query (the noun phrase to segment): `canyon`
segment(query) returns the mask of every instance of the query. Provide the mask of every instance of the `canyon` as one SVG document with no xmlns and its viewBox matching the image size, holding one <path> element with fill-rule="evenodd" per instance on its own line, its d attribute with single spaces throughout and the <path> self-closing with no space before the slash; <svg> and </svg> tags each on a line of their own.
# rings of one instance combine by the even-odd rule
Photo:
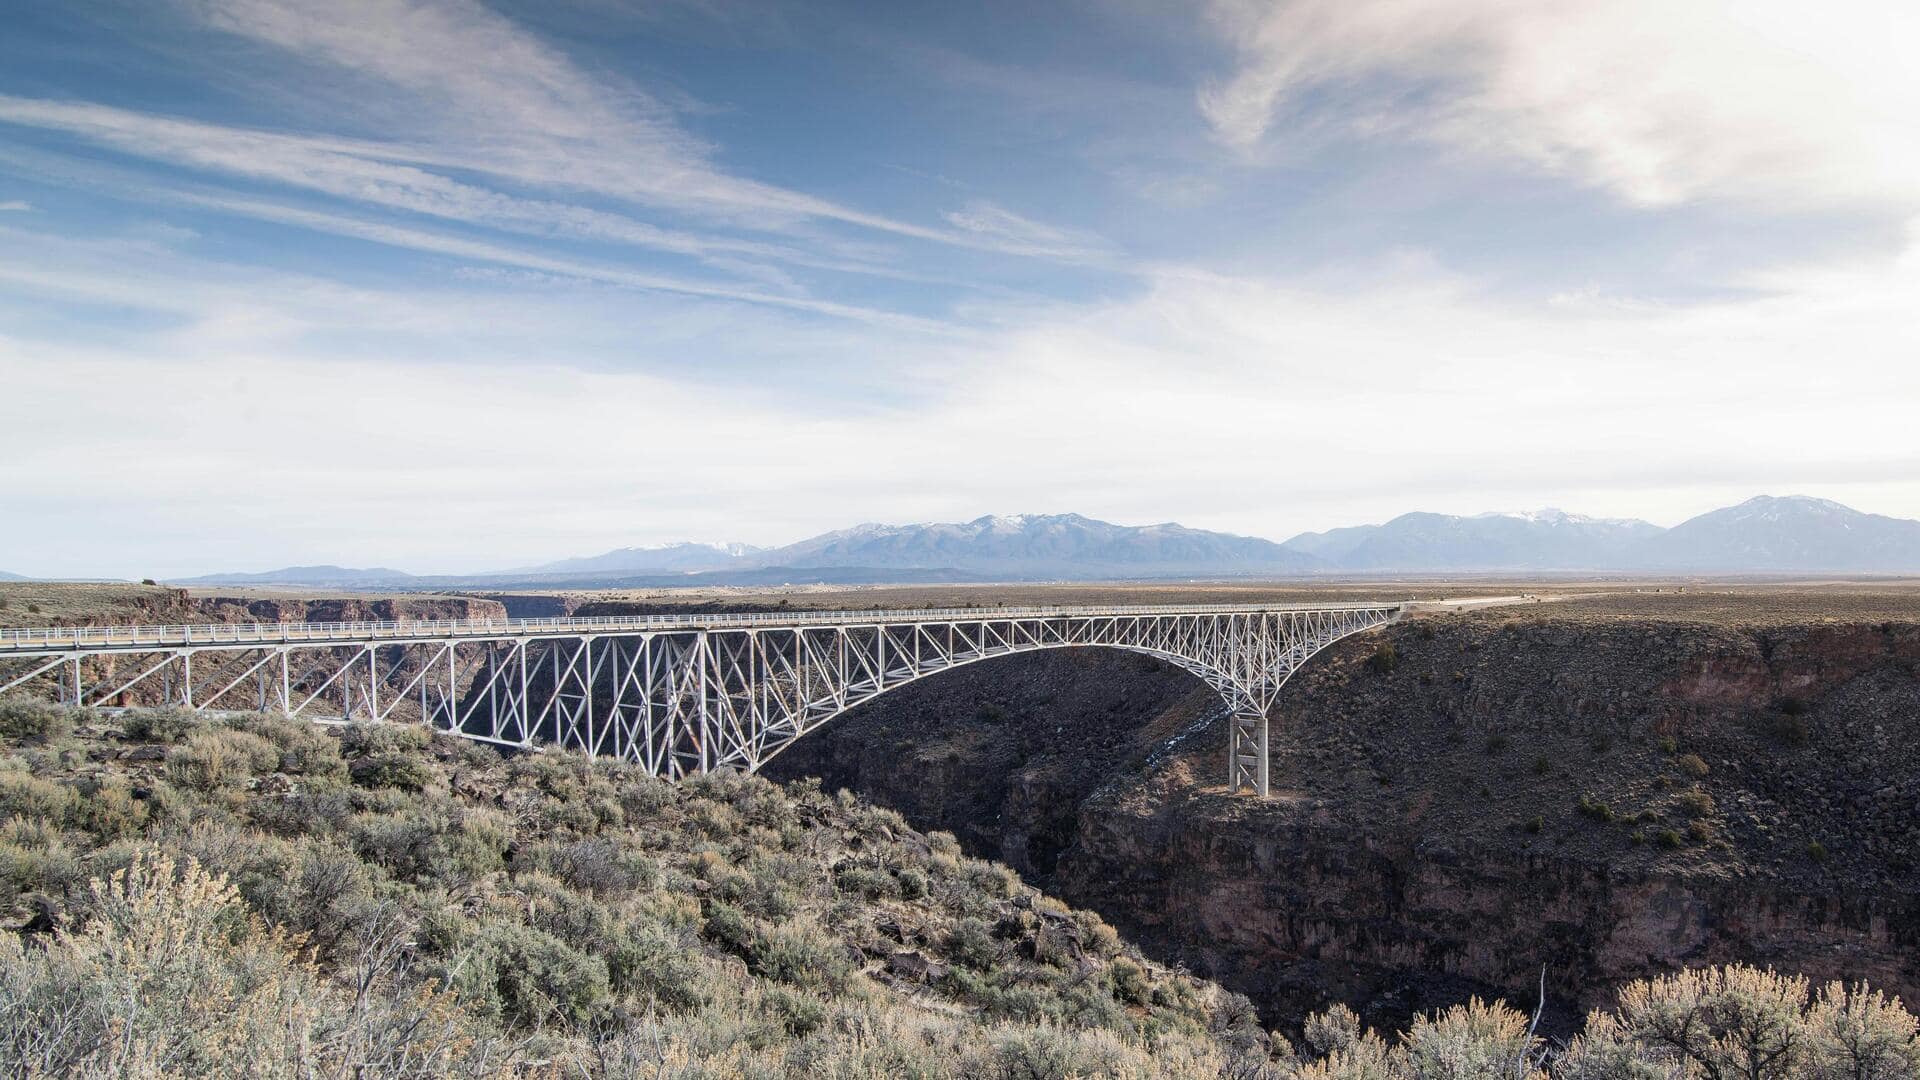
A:
<svg viewBox="0 0 1920 1080">
<path fill-rule="evenodd" d="M 1281 1027 L 1334 1000 L 1387 1027 L 1473 994 L 1496 994 L 1531 1009 L 1544 982 L 1548 1027 L 1567 1029 L 1623 981 L 1684 966 L 1740 960 L 1827 978 L 1865 978 L 1913 1002 L 1920 994 L 1920 630 L 1910 594 L 1886 590 L 1788 592 L 1698 589 L 1614 593 L 1559 604 L 1425 616 L 1335 646 L 1295 675 L 1275 716 L 1274 798 L 1260 801 L 1223 792 L 1225 717 L 1205 686 L 1147 656 L 1072 649 L 982 663 L 893 692 L 823 726 L 763 769 L 776 780 L 812 775 L 898 809 L 920 827 L 952 830 L 971 851 L 1003 860 L 1043 888 L 1098 911 L 1152 954 L 1247 994 Z"/>
</svg>

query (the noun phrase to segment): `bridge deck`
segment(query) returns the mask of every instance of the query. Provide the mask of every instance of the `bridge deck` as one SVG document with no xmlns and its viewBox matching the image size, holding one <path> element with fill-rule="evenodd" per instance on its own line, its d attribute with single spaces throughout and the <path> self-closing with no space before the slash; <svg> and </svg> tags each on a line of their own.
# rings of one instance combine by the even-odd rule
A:
<svg viewBox="0 0 1920 1080">
<path fill-rule="evenodd" d="M 325 623 L 259 623 L 58 627 L 0 630 L 0 655 L 48 654 L 72 651 L 141 651 L 208 645 L 400 641 L 427 641 L 674 632 L 679 631 L 836 627 L 994 621 L 1005 619 L 1088 618 L 1176 615 L 1229 615 L 1328 612 L 1388 611 L 1409 606 L 1400 602 L 1296 604 L 989 607 L 772 612 L 504 619 L 408 620 Z"/>
</svg>

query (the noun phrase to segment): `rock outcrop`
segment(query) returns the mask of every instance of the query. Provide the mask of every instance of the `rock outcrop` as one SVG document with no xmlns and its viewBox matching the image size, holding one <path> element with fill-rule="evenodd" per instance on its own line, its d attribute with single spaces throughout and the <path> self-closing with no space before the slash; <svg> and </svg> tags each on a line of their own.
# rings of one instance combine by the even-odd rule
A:
<svg viewBox="0 0 1920 1080">
<path fill-rule="evenodd" d="M 1251 995 L 1277 1024 L 1336 997 L 1388 1025 L 1470 993 L 1500 993 L 1531 1006 L 1541 973 L 1563 1024 L 1627 979 L 1681 966 L 1742 959 L 1830 978 L 1866 978 L 1915 1002 L 1920 996 L 1920 624 L 1846 614 L 1746 620 L 1719 610 L 1651 607 L 1640 617 L 1595 603 L 1417 619 L 1331 649 L 1296 676 L 1275 719 L 1275 797 L 1264 802 L 1220 791 L 1225 722 L 1204 688 L 1173 669 L 1153 670 L 1124 653 L 1064 652 L 978 664 L 885 696 L 802 740 L 766 770 L 851 787 L 1018 867 L 1049 889 L 1097 910 L 1157 953 Z"/>
</svg>

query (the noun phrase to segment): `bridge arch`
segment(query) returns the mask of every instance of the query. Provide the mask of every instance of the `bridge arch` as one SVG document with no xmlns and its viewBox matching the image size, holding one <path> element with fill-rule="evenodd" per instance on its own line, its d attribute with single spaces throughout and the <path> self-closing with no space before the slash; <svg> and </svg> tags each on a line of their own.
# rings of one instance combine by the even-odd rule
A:
<svg viewBox="0 0 1920 1080">
<path fill-rule="evenodd" d="M 1230 710 L 1237 711 L 1253 707 L 1252 702 L 1227 673 L 1173 652 L 1123 645 L 1049 643 L 986 656 L 979 656 L 943 666 L 931 668 L 849 700 L 837 710 L 776 745 L 768 747 L 747 770 L 756 771 L 807 736 L 819 730 L 849 711 L 894 691 L 921 682 L 930 677 L 1008 656 L 1069 649 L 1109 650 L 1154 657 L 1192 675 L 1208 685 Z"/>
</svg>

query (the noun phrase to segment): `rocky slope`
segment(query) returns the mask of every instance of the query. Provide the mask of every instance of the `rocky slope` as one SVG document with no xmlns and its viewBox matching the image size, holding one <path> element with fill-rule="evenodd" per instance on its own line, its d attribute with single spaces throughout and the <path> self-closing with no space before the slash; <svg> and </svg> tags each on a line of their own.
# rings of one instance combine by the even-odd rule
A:
<svg viewBox="0 0 1920 1080">
<path fill-rule="evenodd" d="M 1144 960 L 1095 914 L 1069 909 L 996 865 L 964 857 L 953 837 L 912 831 L 895 813 L 804 786 L 722 774 L 670 785 L 626 765 L 557 752 L 511 755 L 400 724 L 323 727 L 273 716 L 67 710 L 14 698 L 0 703 L 0 1074 L 43 1076 L 158 1075 L 269 1076 L 721 1078 L 803 1076 L 1066 1080 L 1070 1077 L 1281 1077 L 1282 1072 L 1246 1000 Z"/>
<path fill-rule="evenodd" d="M 954 830 L 976 850 L 1002 857 L 1069 899 L 1094 907 L 1165 960 L 1182 962 L 1252 996 L 1282 1024 L 1332 995 L 1385 1024 L 1475 991 L 1496 990 L 1529 1005 L 1544 966 L 1550 1000 L 1564 1017 L 1603 1000 L 1618 982 L 1681 965 L 1746 958 L 1825 977 L 1865 977 L 1914 1001 L 1920 989 L 1920 633 L 1909 596 L 1679 597 L 1666 594 L 1412 621 L 1328 651 L 1297 676 L 1276 719 L 1276 798 L 1263 802 L 1220 792 L 1225 728 L 1206 691 L 1178 672 L 1144 670 L 1137 657 L 1095 652 L 1012 658 L 951 673 L 881 699 L 801 742 L 767 769 L 771 776 L 817 774 L 900 808 L 914 821 Z"/>
</svg>

